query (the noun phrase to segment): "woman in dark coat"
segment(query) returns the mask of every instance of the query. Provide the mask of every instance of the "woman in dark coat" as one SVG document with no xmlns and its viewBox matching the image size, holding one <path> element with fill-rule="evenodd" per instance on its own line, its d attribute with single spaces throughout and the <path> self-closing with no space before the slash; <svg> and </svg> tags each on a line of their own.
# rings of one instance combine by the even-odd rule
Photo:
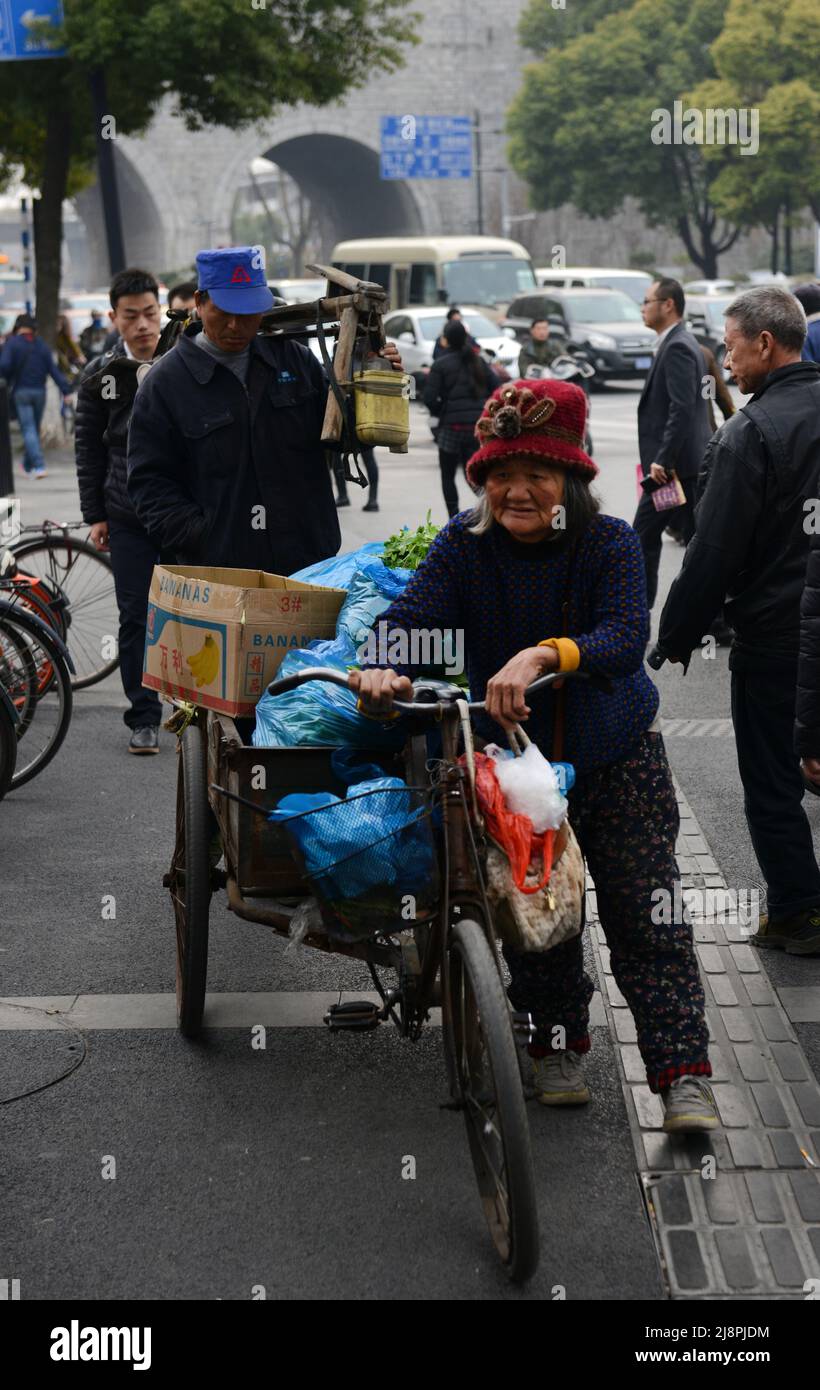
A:
<svg viewBox="0 0 820 1390">
<path fill-rule="evenodd" d="M 458 494 L 455 478 L 460 465 L 463 469 L 474 450 L 474 428 L 488 397 L 498 385 L 498 380 L 489 365 L 469 343 L 465 326 L 458 320 L 450 320 L 444 331 L 449 350 L 434 362 L 424 389 L 423 400 L 429 411 L 439 419 L 437 438 L 443 493 L 449 516 L 453 516 L 459 509 Z"/>
<path fill-rule="evenodd" d="M 711 1088 L 704 997 L 688 914 L 670 910 L 679 874 L 674 853 L 680 815 L 657 718 L 659 696 L 642 663 L 649 627 L 640 540 L 623 520 L 601 514 L 590 484 L 598 469 L 584 449 L 587 403 L 583 390 L 569 382 L 541 380 L 504 384 L 488 403 L 477 429 L 480 444 L 466 471 L 479 496 L 473 510 L 452 517 L 398 599 L 380 617 L 390 631 L 461 631 L 472 698 L 486 701 L 486 714 L 476 722 L 477 733 L 501 743 L 520 719 L 544 756 L 560 758 L 559 742 L 577 772 L 568 810 L 597 892 L 598 915 L 610 950 L 614 978 L 632 1012 L 649 1087 L 663 1097 L 667 1133 L 714 1129 L 719 1123 Z M 506 949 L 512 1007 L 531 1014 L 536 1031 L 530 1048 L 537 1099 L 544 1105 L 577 1105 L 590 1100 L 581 1060 L 590 1047 L 589 1008 L 594 984 L 585 973 L 581 935 L 541 952 Z M 410 699 L 412 668 L 366 664 L 349 678 L 368 710 L 389 713 L 393 698 Z M 545 697 L 527 707 L 523 692 L 540 674 L 578 669 L 609 677 L 610 691 L 577 681 L 567 690 L 563 737 L 556 738 L 554 701 Z"/>
</svg>

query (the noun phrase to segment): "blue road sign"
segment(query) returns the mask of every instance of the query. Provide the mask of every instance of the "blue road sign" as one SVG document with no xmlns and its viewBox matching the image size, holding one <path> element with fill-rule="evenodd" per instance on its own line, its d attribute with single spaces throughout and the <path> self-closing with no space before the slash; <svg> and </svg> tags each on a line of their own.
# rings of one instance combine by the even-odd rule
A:
<svg viewBox="0 0 820 1390">
<path fill-rule="evenodd" d="M 66 49 L 54 47 L 48 36 L 48 31 L 41 28 L 44 21 L 54 27 L 61 26 L 63 22 L 63 11 L 62 0 L 0 0 L 0 61 L 26 60 L 52 58 L 64 56 Z"/>
<path fill-rule="evenodd" d="M 381 179 L 469 179 L 473 170 L 473 125 L 470 116 L 427 116 L 405 115 L 401 116 L 382 116 L 381 121 Z"/>
</svg>

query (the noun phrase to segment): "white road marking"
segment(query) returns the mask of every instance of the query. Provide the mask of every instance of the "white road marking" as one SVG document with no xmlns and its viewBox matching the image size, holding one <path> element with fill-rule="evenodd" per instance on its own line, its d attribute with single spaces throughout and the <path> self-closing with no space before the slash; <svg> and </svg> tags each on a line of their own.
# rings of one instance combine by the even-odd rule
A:
<svg viewBox="0 0 820 1390">
<path fill-rule="evenodd" d="M 0 998 L 0 1031 L 45 1031 L 62 1029 L 65 1025 L 85 1030 L 121 1031 L 176 1028 L 176 999 L 173 993 L 147 994 L 106 994 Z M 324 1015 L 332 1004 L 357 1000 L 380 1001 L 375 991 L 318 991 L 207 994 L 203 1026 L 207 1028 L 249 1028 L 259 1024 L 275 1028 L 322 1027 Z M 596 991 L 591 1004 L 590 1026 L 606 1026 L 600 994 Z M 433 1026 L 441 1026 L 440 1009 L 433 1009 L 430 1021 Z"/>
</svg>

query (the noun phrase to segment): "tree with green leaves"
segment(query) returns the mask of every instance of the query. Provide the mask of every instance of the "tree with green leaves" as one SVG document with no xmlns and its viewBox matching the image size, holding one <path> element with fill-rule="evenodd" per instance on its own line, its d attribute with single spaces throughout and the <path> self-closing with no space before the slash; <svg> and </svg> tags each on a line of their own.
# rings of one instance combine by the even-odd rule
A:
<svg viewBox="0 0 820 1390">
<path fill-rule="evenodd" d="M 723 29 L 711 50 L 717 76 L 697 86 L 686 99 L 698 107 L 754 109 L 758 114 L 758 147 L 754 157 L 742 155 L 738 147 L 703 147 L 704 159 L 717 170 L 710 189 L 713 204 L 725 217 L 742 226 L 766 225 L 773 239 L 773 270 L 779 269 L 779 232 L 782 221 L 786 239 L 785 270 L 791 271 L 790 236 L 794 214 L 807 207 L 820 222 L 820 93 L 817 89 L 817 75 L 820 70 L 820 11 L 815 0 L 730 0 Z"/>
<path fill-rule="evenodd" d="M 0 108 L 0 186 L 20 174 L 39 194 L 34 207 L 37 316 L 46 337 L 52 335 L 58 308 L 63 201 L 93 179 L 97 132 L 90 87 L 91 74 L 101 69 L 105 76 L 108 104 L 117 135 L 136 135 L 145 130 L 161 100 L 175 97 L 175 108 L 191 131 L 208 124 L 240 128 L 268 115 L 275 107 L 304 101 L 319 106 L 339 99 L 347 90 L 363 84 L 375 69 L 388 73 L 401 65 L 403 45 L 414 40 L 412 13 L 407 13 L 402 0 L 172 0 L 64 0 L 64 26 L 60 35 L 67 56 L 2 64 L 3 98 Z"/>
<path fill-rule="evenodd" d="M 523 46 L 531 52 L 542 55 L 552 48 L 561 48 L 580 34 L 590 32 L 601 19 L 610 14 L 628 9 L 634 0 L 582 0 L 582 4 L 574 0 L 565 0 L 561 3 L 556 3 L 552 0 L 531 0 L 519 20 L 519 39 Z"/>
<path fill-rule="evenodd" d="M 529 184 L 532 205 L 541 210 L 571 203 L 590 217 L 610 217 L 629 195 L 636 199 L 649 224 L 669 226 L 679 234 L 693 263 L 708 277 L 717 275 L 718 257 L 734 243 L 741 231 L 734 219 L 723 219 L 712 197 L 712 187 L 726 161 L 725 148 L 706 160 L 703 147 L 693 143 L 656 143 L 659 111 L 674 112 L 674 102 L 716 73 L 710 49 L 721 34 L 729 0 L 636 0 L 627 6 L 606 0 L 576 8 L 588 12 L 575 21 L 578 32 L 566 42 L 558 26 L 571 16 L 553 10 L 549 0 L 533 0 L 522 24 L 522 33 L 552 44 L 538 61 L 525 69 L 523 85 L 508 114 L 512 166 Z"/>
</svg>

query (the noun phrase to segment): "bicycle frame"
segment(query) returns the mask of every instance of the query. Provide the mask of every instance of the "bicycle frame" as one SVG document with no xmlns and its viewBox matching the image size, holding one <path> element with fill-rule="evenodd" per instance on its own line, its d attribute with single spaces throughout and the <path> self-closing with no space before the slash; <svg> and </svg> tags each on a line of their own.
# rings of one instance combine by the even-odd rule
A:
<svg viewBox="0 0 820 1390">
<path fill-rule="evenodd" d="M 441 999 L 447 1000 L 446 978 L 449 940 L 454 910 L 479 922 L 500 970 L 501 965 L 498 947 L 490 916 L 478 857 L 480 828 L 472 825 L 465 787 L 466 773 L 458 758 L 460 712 L 471 713 L 485 709 L 484 702 L 417 704 L 395 700 L 394 708 L 401 713 L 417 717 L 434 715 L 441 728 L 444 773 L 439 784 L 438 803 L 441 811 L 444 853 L 443 888 L 439 909 L 434 915 L 413 999 L 403 998 L 401 989 L 384 996 L 386 1015 L 400 998 L 405 1009 L 412 1009 L 417 1027 L 439 1001 L 436 983 L 441 972 Z M 271 683 L 267 689 L 270 694 L 284 693 L 310 680 L 325 680 L 348 688 L 348 678 L 334 668 L 315 668 Z M 582 671 L 568 673 L 551 673 L 536 680 L 525 692 L 526 699 L 562 679 L 575 678 L 593 680 L 605 688 L 610 687 L 607 679 Z M 396 962 L 401 961 L 401 951 L 397 948 Z"/>
<path fill-rule="evenodd" d="M 435 916 L 428 949 L 424 955 L 418 986 L 418 1009 L 423 1018 L 436 1001 L 436 983 L 441 969 L 442 979 L 447 967 L 447 948 L 454 910 L 480 920 L 494 956 L 497 952 L 495 937 L 488 919 L 484 885 L 476 858 L 475 828 L 470 824 L 470 811 L 464 787 L 465 773 L 458 761 L 459 724 L 453 708 L 450 717 L 442 720 L 442 747 L 445 772 L 440 784 L 441 792 L 438 802 L 441 812 L 444 853 L 443 886 L 439 908 Z M 442 998 L 446 997 L 446 990 L 442 989 Z"/>
</svg>

